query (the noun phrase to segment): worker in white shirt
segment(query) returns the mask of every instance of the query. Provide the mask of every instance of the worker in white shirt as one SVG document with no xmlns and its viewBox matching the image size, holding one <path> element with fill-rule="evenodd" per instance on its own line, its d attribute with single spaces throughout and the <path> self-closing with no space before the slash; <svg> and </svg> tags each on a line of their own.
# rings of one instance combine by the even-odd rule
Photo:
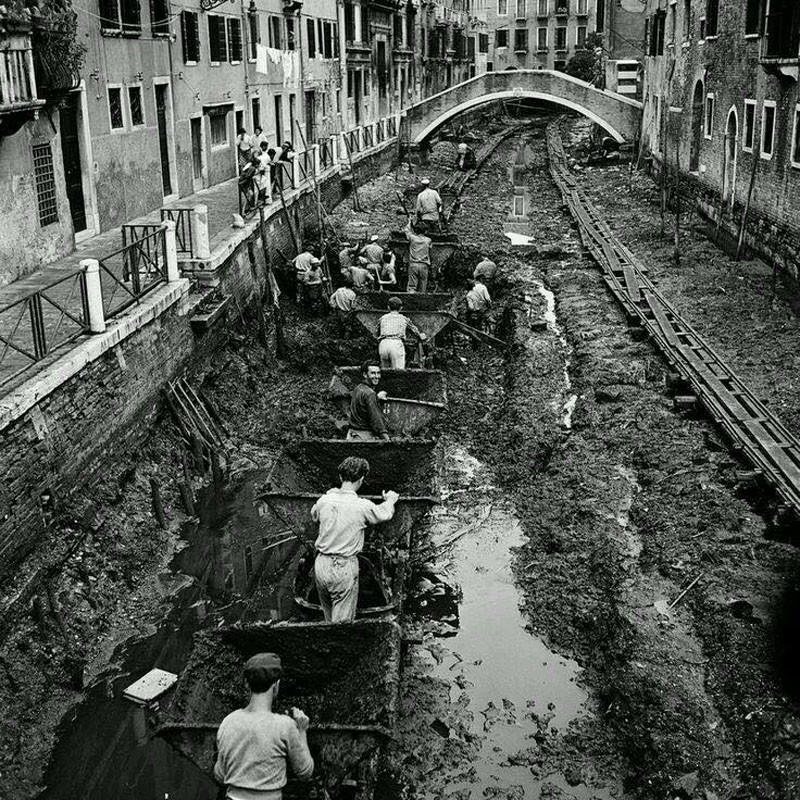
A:
<svg viewBox="0 0 800 800">
<path fill-rule="evenodd" d="M 466 320 L 468 325 L 482 331 L 486 330 L 489 311 L 491 307 L 491 298 L 485 285 L 482 278 L 479 276 L 474 279 L 473 285 L 466 297 L 467 311 Z"/>
<path fill-rule="evenodd" d="M 331 489 L 318 499 L 311 511 L 312 520 L 320 525 L 316 541 L 315 580 L 325 622 L 349 622 L 355 619 L 357 605 L 359 576 L 358 554 L 363 550 L 365 528 L 393 519 L 399 495 L 393 491 L 383 491 L 383 502 L 377 505 L 357 495 L 370 470 L 369 462 L 362 458 L 351 456 L 343 460 L 337 469 L 341 486 Z"/>
<path fill-rule="evenodd" d="M 401 313 L 402 305 L 400 298 L 392 296 L 388 302 L 389 312 L 381 317 L 379 321 L 379 353 L 382 369 L 397 369 L 404 370 L 406 362 L 405 339 L 408 329 L 423 343 L 427 337 L 408 318 Z"/>
<path fill-rule="evenodd" d="M 434 229 L 438 229 L 440 225 L 440 217 L 443 206 L 442 200 L 438 192 L 430 186 L 430 179 L 426 177 L 421 180 L 423 189 L 417 196 L 415 207 L 415 215 L 418 221 L 424 222 L 428 226 Z"/>
</svg>

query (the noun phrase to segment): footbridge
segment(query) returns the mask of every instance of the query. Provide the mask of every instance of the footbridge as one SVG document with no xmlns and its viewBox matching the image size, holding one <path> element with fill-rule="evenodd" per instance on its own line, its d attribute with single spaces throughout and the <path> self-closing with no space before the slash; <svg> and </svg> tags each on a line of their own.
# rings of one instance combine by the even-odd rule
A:
<svg viewBox="0 0 800 800">
<path fill-rule="evenodd" d="M 413 105 L 405 114 L 410 144 L 420 146 L 441 126 L 457 115 L 481 105 L 502 100 L 527 98 L 550 102 L 578 112 L 597 123 L 620 143 L 632 141 L 639 127 L 641 104 L 610 91 L 598 89 L 587 83 L 558 71 L 546 70 L 509 70 L 482 74 Z"/>
</svg>

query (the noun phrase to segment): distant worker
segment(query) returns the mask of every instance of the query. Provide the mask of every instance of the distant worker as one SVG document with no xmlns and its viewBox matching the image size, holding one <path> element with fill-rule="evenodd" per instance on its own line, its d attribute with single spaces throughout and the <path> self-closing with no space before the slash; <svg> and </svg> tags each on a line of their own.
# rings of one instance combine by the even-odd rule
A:
<svg viewBox="0 0 800 800">
<path fill-rule="evenodd" d="M 341 245 L 342 248 L 338 254 L 340 269 L 344 277 L 346 270 L 353 266 L 358 249 L 357 247 L 352 246 L 350 242 L 342 242 Z"/>
<path fill-rule="evenodd" d="M 320 259 L 316 258 L 312 262 L 309 270 L 305 275 L 304 290 L 305 288 L 305 302 L 310 309 L 320 308 L 324 311 L 324 276 Z"/>
<path fill-rule="evenodd" d="M 377 401 L 386 399 L 386 393 L 382 391 L 376 393 L 375 388 L 379 385 L 381 378 L 381 366 L 375 362 L 365 362 L 362 366 L 362 381 L 353 389 L 349 411 L 349 429 L 347 435 L 347 440 L 372 441 L 390 439 L 386 423 Z"/>
<path fill-rule="evenodd" d="M 348 281 L 345 286 L 340 287 L 332 293 L 329 299 L 329 304 L 335 315 L 340 337 L 350 337 L 352 333 L 352 320 L 356 302 L 356 295 L 351 286 L 348 277 Z"/>
<path fill-rule="evenodd" d="M 375 273 L 361 266 L 355 265 L 349 268 L 349 272 L 353 287 L 357 294 L 363 294 L 375 289 Z"/>
<path fill-rule="evenodd" d="M 466 296 L 467 312 L 467 324 L 479 330 L 483 331 L 487 329 L 488 314 L 491 307 L 491 298 L 485 285 L 481 277 L 474 278 L 474 284 Z"/>
<path fill-rule="evenodd" d="M 385 248 L 382 262 L 379 270 L 378 277 L 379 288 L 385 291 L 390 291 L 397 285 L 396 270 L 396 255 L 390 250 Z"/>
<path fill-rule="evenodd" d="M 307 248 L 293 259 L 293 264 L 295 272 L 295 300 L 299 302 L 306 299 L 306 292 L 305 288 L 311 267 L 321 263 L 311 250 Z"/>
<path fill-rule="evenodd" d="M 492 285 L 496 276 L 497 270 L 497 266 L 495 262 L 491 260 L 485 255 L 483 255 L 482 259 L 477 265 L 473 274 L 473 279 L 481 278 L 484 284 L 488 287 Z"/>
<path fill-rule="evenodd" d="M 458 145 L 456 164 L 457 169 L 465 171 L 475 168 L 476 162 L 474 151 L 465 143 L 463 142 Z"/>
<path fill-rule="evenodd" d="M 430 180 L 424 177 L 421 181 L 423 189 L 417 196 L 415 208 L 415 215 L 417 220 L 438 228 L 440 224 L 440 217 L 443 205 L 442 200 L 438 192 L 434 189 L 430 187 Z"/>
<path fill-rule="evenodd" d="M 291 708 L 290 715 L 273 713 L 273 705 L 278 693 L 282 667 L 279 656 L 272 653 L 258 653 L 246 661 L 244 668 L 244 677 L 250 691 L 250 698 L 246 707 L 233 711 L 222 720 L 217 732 L 217 758 L 214 769 L 214 777 L 226 786 L 226 798 L 233 800 L 258 797 L 280 800 L 283 788 L 287 782 L 287 764 L 298 779 L 307 780 L 313 774 L 314 764 L 307 742 L 308 717 L 297 708 Z"/>
<path fill-rule="evenodd" d="M 314 570 L 317 589 L 326 622 L 350 622 L 355 619 L 358 597 L 359 575 L 358 554 L 363 550 L 365 528 L 393 519 L 398 496 L 395 491 L 383 491 L 383 503 L 375 504 L 357 494 L 369 472 L 370 466 L 366 459 L 351 456 L 343 460 L 338 467 L 339 487 L 331 489 L 316 502 L 311 511 L 312 520 L 320 525 L 315 545 L 316 555 Z"/>
<path fill-rule="evenodd" d="M 242 127 L 237 130 L 236 144 L 239 170 L 241 172 L 251 159 L 253 154 L 253 147 L 251 138 L 247 133 L 245 128 Z"/>
<path fill-rule="evenodd" d="M 388 303 L 390 311 L 379 319 L 379 344 L 378 348 L 382 369 L 397 369 L 404 370 L 406 361 L 405 340 L 407 330 L 411 331 L 423 343 L 427 338 L 407 317 L 400 313 L 402 308 L 402 301 L 397 297 L 391 297 Z"/>
<path fill-rule="evenodd" d="M 431 262 L 430 251 L 432 242 L 431 238 L 425 235 L 421 226 L 410 221 L 404 231 L 409 243 L 409 265 L 408 270 L 407 293 L 426 293 Z"/>
</svg>

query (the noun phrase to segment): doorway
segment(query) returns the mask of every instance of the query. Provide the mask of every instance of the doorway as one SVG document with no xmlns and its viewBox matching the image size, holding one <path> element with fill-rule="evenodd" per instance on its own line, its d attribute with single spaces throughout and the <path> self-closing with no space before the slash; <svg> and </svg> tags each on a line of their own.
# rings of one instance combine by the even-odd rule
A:
<svg viewBox="0 0 800 800">
<path fill-rule="evenodd" d="M 305 127 L 306 143 L 310 146 L 316 142 L 316 112 L 315 91 L 305 91 Z"/>
<path fill-rule="evenodd" d="M 388 86 L 389 80 L 387 58 L 387 52 L 386 41 L 380 37 L 376 42 L 377 48 L 377 77 L 378 99 L 378 117 L 384 117 L 388 112 Z"/>
<path fill-rule="evenodd" d="M 168 87 L 164 84 L 155 84 L 156 111 L 161 165 L 163 195 L 167 196 L 173 194 L 169 151 L 168 128 Z"/>
<path fill-rule="evenodd" d="M 282 98 L 279 94 L 274 97 L 275 123 L 276 149 L 280 146 L 283 141 L 283 129 L 282 106 Z"/>
<path fill-rule="evenodd" d="M 296 102 L 296 95 L 292 92 L 289 96 L 289 132 L 287 140 L 291 142 L 294 141 L 295 134 L 296 108 L 295 104 Z"/>
<path fill-rule="evenodd" d="M 725 138 L 726 153 L 725 157 L 726 167 L 723 179 L 723 193 L 724 201 L 734 208 L 737 171 L 738 139 L 738 115 L 736 110 L 733 106 L 729 112 L 727 122 Z"/>
<path fill-rule="evenodd" d="M 260 98 L 253 98 L 251 102 L 251 114 L 253 130 L 255 132 L 256 128 L 262 128 L 260 110 Z"/>
<path fill-rule="evenodd" d="M 190 121 L 193 179 L 193 191 L 197 191 L 204 187 L 203 172 L 203 157 L 202 134 L 202 117 L 194 117 Z"/>
<path fill-rule="evenodd" d="M 60 127 L 61 145 L 65 176 L 66 189 L 74 233 L 78 234 L 87 230 L 86 206 L 83 188 L 83 176 L 81 156 L 79 118 L 80 112 L 79 108 L 80 96 L 79 92 L 70 92 L 60 112 Z"/>
<path fill-rule="evenodd" d="M 695 87 L 692 104 L 691 133 L 689 161 L 689 172 L 695 172 L 699 171 L 700 153 L 703 137 L 704 109 L 704 87 L 702 81 L 698 81 Z"/>
</svg>

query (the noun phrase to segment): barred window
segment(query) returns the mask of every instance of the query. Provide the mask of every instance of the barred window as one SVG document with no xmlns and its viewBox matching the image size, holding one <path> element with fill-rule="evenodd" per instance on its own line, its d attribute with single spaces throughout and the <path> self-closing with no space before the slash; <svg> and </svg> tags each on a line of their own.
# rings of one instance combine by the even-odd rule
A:
<svg viewBox="0 0 800 800">
<path fill-rule="evenodd" d="M 111 129 L 115 130 L 124 128 L 124 118 L 121 89 L 118 87 L 108 87 L 108 96 L 110 123 Z"/>
<path fill-rule="evenodd" d="M 140 86 L 130 86 L 128 90 L 130 117 L 130 122 L 131 126 L 143 126 L 145 123 L 142 99 L 142 91 Z"/>
<path fill-rule="evenodd" d="M 504 47 L 508 47 L 508 29 L 500 29 L 495 32 L 495 45 L 497 48 Z"/>
<path fill-rule="evenodd" d="M 183 10 L 181 17 L 181 24 L 183 48 L 183 55 L 184 63 L 188 64 L 200 62 L 200 54 L 199 15 L 195 12 Z"/>
<path fill-rule="evenodd" d="M 35 182 L 37 195 L 38 213 L 40 225 L 43 227 L 58 221 L 58 215 L 55 180 L 51 144 L 46 143 L 32 146 L 32 150 Z"/>
</svg>

